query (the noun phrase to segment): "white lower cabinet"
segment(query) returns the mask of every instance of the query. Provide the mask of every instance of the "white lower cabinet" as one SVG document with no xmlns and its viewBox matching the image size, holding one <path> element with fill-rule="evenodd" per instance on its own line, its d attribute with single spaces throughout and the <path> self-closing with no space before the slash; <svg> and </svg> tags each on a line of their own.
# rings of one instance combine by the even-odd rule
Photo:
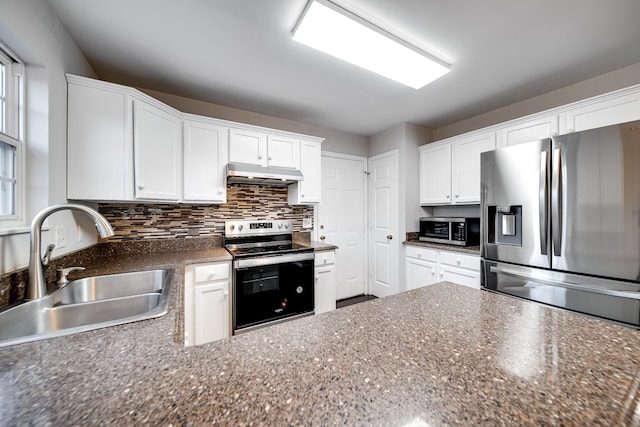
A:
<svg viewBox="0 0 640 427">
<path fill-rule="evenodd" d="M 225 262 L 187 265 L 185 271 L 184 293 L 185 325 L 185 333 L 184 340 L 185 346 L 198 345 L 229 337 L 231 333 L 230 310 L 231 303 L 230 284 L 230 262 Z"/>
<path fill-rule="evenodd" d="M 437 270 L 437 250 L 428 248 L 406 246 L 405 270 L 406 290 L 409 290 L 433 284 L 438 281 Z"/>
<path fill-rule="evenodd" d="M 336 289 L 335 250 L 319 252 L 315 254 L 315 305 L 315 313 L 318 314 L 336 309 Z"/>
<path fill-rule="evenodd" d="M 443 281 L 447 281 L 477 289 L 480 289 L 480 256 L 465 254 L 459 252 L 407 245 L 405 249 L 405 270 L 406 290 L 414 289 Z"/>
</svg>

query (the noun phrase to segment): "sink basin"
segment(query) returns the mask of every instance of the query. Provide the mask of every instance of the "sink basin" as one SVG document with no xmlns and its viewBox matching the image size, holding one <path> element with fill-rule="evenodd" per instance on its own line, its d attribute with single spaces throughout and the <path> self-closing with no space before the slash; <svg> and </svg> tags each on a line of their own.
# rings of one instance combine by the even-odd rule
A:
<svg viewBox="0 0 640 427">
<path fill-rule="evenodd" d="M 81 279 L 72 282 L 41 299 L 27 302 L 0 313 L 0 347 L 65 335 L 157 317 L 167 314 L 168 297 L 173 274 L 173 270 L 150 270 L 139 272 L 98 276 Z"/>
<path fill-rule="evenodd" d="M 54 302 L 54 304 L 74 304 L 99 300 L 124 297 L 140 294 L 161 292 L 164 284 L 164 280 L 167 270 L 150 270 L 138 272 L 107 275 L 91 277 L 75 280 L 52 294 Z"/>
</svg>

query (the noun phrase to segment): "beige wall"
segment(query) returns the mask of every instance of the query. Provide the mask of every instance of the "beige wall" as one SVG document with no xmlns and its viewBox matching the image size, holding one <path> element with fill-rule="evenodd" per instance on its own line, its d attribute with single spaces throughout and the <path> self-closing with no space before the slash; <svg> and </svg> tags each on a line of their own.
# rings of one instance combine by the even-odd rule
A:
<svg viewBox="0 0 640 427">
<path fill-rule="evenodd" d="M 614 71 L 553 91 L 534 97 L 473 117 L 444 126 L 433 130 L 433 140 L 436 141 L 485 127 L 557 107 L 616 90 L 635 85 L 640 83 L 640 63 Z"/>
<path fill-rule="evenodd" d="M 368 141 L 367 137 L 315 126 L 253 112 L 233 108 L 147 89 L 139 88 L 143 92 L 183 112 L 211 117 L 259 126 L 326 138 L 321 147 L 323 151 L 333 152 L 358 156 L 368 156 Z"/>
</svg>

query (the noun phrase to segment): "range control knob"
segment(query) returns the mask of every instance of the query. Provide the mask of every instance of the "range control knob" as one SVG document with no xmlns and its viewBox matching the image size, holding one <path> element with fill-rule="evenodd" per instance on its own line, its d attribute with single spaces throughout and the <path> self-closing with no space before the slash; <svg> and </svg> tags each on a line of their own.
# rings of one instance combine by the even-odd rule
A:
<svg viewBox="0 0 640 427">
<path fill-rule="evenodd" d="M 233 225 L 230 225 L 229 229 L 230 227 L 230 230 L 234 231 L 233 230 L 235 229 L 235 225 L 231 224 Z"/>
<path fill-rule="evenodd" d="M 278 229 L 281 229 L 283 225 L 282 224 L 278 224 Z"/>
<path fill-rule="evenodd" d="M 284 225 L 286 230 L 287 229 L 289 228 L 289 224 L 286 224 Z"/>
<path fill-rule="evenodd" d="M 238 225 L 238 230 L 241 231 L 242 231 L 243 227 L 243 225 Z"/>
</svg>

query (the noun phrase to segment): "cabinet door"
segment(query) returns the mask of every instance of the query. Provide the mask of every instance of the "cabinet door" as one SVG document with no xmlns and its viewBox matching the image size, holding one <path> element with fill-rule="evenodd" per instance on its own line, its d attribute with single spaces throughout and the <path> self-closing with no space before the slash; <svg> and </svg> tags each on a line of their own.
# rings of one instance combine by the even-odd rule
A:
<svg viewBox="0 0 640 427">
<path fill-rule="evenodd" d="M 267 161 L 269 166 L 279 167 L 283 168 L 300 169 L 300 140 L 293 138 L 280 136 L 268 135 L 267 138 Z"/>
<path fill-rule="evenodd" d="M 229 336 L 229 281 L 198 285 L 194 287 L 194 303 L 195 337 L 194 344 L 197 345 L 225 338 Z"/>
<path fill-rule="evenodd" d="M 336 276 L 335 265 L 327 265 L 329 266 L 317 267 L 315 269 L 315 313 L 317 314 L 337 309 L 336 308 Z"/>
<path fill-rule="evenodd" d="M 267 166 L 266 147 L 266 134 L 260 132 L 230 128 L 229 153 L 229 161 L 232 163 L 244 163 L 262 166 Z"/>
<path fill-rule="evenodd" d="M 427 147 L 420 149 L 420 205 L 447 204 L 451 203 L 451 144 L 447 143 L 431 147 Z"/>
<path fill-rule="evenodd" d="M 410 290 L 422 287 L 436 283 L 437 279 L 437 264 L 434 262 L 416 259 L 415 258 L 405 257 L 405 268 L 406 290 Z"/>
<path fill-rule="evenodd" d="M 619 93 L 603 97 L 583 103 L 577 105 L 564 113 L 560 114 L 560 133 L 563 134 L 597 128 L 636 120 L 640 119 L 640 91 L 636 91 L 631 93 Z"/>
<path fill-rule="evenodd" d="M 103 200 L 121 201 L 133 199 L 132 125 L 131 121 L 132 113 L 131 100 L 126 94 L 107 87 L 103 88 L 74 84 L 70 82 L 68 86 L 68 121 L 67 172 L 68 180 L 67 195 L 68 199 Z"/>
<path fill-rule="evenodd" d="M 289 204 L 295 205 L 298 204 L 319 203 L 321 200 L 321 176 L 322 172 L 321 167 L 321 143 L 310 141 L 302 141 L 301 146 L 301 171 L 304 177 L 303 181 L 289 186 Z"/>
<path fill-rule="evenodd" d="M 226 185 L 225 166 L 228 161 L 228 128 L 211 124 L 196 122 L 184 121 L 184 163 L 183 167 L 184 173 L 184 183 L 183 200 L 188 201 L 205 201 L 217 203 L 226 203 Z"/>
<path fill-rule="evenodd" d="M 439 269 L 439 281 L 447 281 L 476 289 L 480 289 L 480 272 L 478 271 L 452 267 L 440 264 Z"/>
<path fill-rule="evenodd" d="M 181 178 L 181 163 L 182 143 L 181 121 L 171 114 L 161 109 L 138 100 L 134 100 L 134 154 L 135 176 L 135 198 L 142 199 L 179 200 L 180 196 Z"/>
<path fill-rule="evenodd" d="M 453 190 L 453 203 L 480 203 L 480 153 L 490 151 L 495 149 L 495 132 L 489 132 L 484 134 L 476 135 L 455 141 L 454 145 L 452 182 Z"/>
<path fill-rule="evenodd" d="M 555 114 L 538 118 L 517 123 L 499 130 L 497 145 L 499 147 L 504 147 L 552 137 L 558 134 L 558 116 Z"/>
</svg>

